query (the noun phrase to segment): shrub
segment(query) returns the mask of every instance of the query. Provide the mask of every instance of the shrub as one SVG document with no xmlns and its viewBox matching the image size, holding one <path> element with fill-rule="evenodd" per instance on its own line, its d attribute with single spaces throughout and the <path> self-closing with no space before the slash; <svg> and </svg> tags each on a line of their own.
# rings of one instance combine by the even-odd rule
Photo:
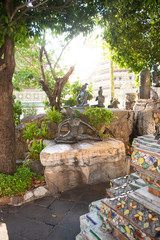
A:
<svg viewBox="0 0 160 240">
<path fill-rule="evenodd" d="M 13 175 L 9 175 L 2 173 L 0 175 L 0 197 L 7 196 L 12 196 L 17 195 L 25 191 L 30 187 L 31 183 L 32 177 L 36 175 L 35 173 L 31 172 L 29 167 L 19 166 L 21 167 L 17 167 L 17 171 Z"/>
<path fill-rule="evenodd" d="M 23 137 L 25 140 L 30 139 L 28 140 L 33 140 L 35 138 L 48 138 L 47 129 L 46 123 L 44 122 L 43 121 L 40 130 L 37 125 L 37 123 L 30 123 L 26 124 L 26 128 L 23 132 Z"/>
<path fill-rule="evenodd" d="M 110 122 L 111 122 L 113 118 L 117 118 L 117 117 L 113 115 L 112 111 L 104 109 L 105 108 L 100 108 L 97 107 L 93 108 L 88 108 L 84 114 L 85 115 L 87 115 L 89 119 L 89 124 L 94 127 L 97 131 L 99 131 L 101 127 L 101 125 L 105 123 L 105 124 L 108 128 L 110 126 Z"/>
<path fill-rule="evenodd" d="M 20 122 L 20 117 L 22 113 L 22 106 L 21 101 L 17 100 L 17 101 L 13 103 L 14 115 L 14 119 L 16 127 Z"/>
<path fill-rule="evenodd" d="M 37 133 L 37 130 L 38 128 L 36 123 L 27 123 L 26 126 L 25 130 L 23 132 L 23 137 L 25 140 L 30 139 L 28 140 L 33 140 L 33 139 Z"/>
<path fill-rule="evenodd" d="M 27 106 L 27 107 L 23 109 L 24 117 L 30 116 L 34 116 L 37 115 L 37 110 L 35 105 L 34 104 L 31 106 Z"/>
<path fill-rule="evenodd" d="M 33 141 L 30 146 L 29 144 L 28 147 L 29 152 L 27 156 L 27 158 L 30 158 L 35 160 L 39 160 L 40 154 L 40 153 L 44 148 L 47 144 L 44 144 L 43 146 L 42 140 L 37 140 L 37 142 L 34 138 Z"/>
<path fill-rule="evenodd" d="M 58 124 L 59 123 L 62 121 L 62 113 L 58 112 L 60 111 L 55 110 L 55 107 L 53 107 L 52 111 L 51 109 L 47 109 L 46 111 L 47 115 L 45 118 L 45 121 L 52 121 Z"/>
</svg>

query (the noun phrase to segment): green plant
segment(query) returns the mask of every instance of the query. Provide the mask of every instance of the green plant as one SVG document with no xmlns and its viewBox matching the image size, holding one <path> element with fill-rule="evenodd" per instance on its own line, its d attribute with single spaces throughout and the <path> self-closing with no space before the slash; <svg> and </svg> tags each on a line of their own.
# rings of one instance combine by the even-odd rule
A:
<svg viewBox="0 0 160 240">
<path fill-rule="evenodd" d="M 72 110 L 75 112 L 77 118 L 80 118 L 81 114 L 79 110 L 75 109 Z"/>
<path fill-rule="evenodd" d="M 41 125 L 41 127 L 39 130 L 37 127 L 37 131 L 35 137 L 40 138 L 44 139 L 42 138 L 48 138 L 48 136 L 47 129 L 48 129 L 47 125 L 45 121 L 43 121 Z"/>
<path fill-rule="evenodd" d="M 37 110 L 35 105 L 34 104 L 31 106 L 27 106 L 27 107 L 23 109 L 24 117 L 31 116 L 35 116 L 37 114 Z"/>
<path fill-rule="evenodd" d="M 47 109 L 46 111 L 47 115 L 45 118 L 45 121 L 52 121 L 58 124 L 59 123 L 62 121 L 62 113 L 58 112 L 60 111 L 55 110 L 55 107 L 53 107 L 52 111 L 51 109 Z"/>
<path fill-rule="evenodd" d="M 30 146 L 29 144 L 28 147 L 29 152 L 27 156 L 27 158 L 30 158 L 35 160 L 39 160 L 39 156 L 41 151 L 43 150 L 46 145 L 45 143 L 43 146 L 42 140 L 37 140 L 33 139 L 33 141 Z"/>
<path fill-rule="evenodd" d="M 20 122 L 20 117 L 22 113 L 22 105 L 21 101 L 17 100 L 17 101 L 13 103 L 14 115 L 14 119 L 16 127 Z"/>
<path fill-rule="evenodd" d="M 99 107 L 91 108 L 92 107 L 88 108 L 84 114 L 85 115 L 87 115 L 89 119 L 89 124 L 94 127 L 97 131 L 99 131 L 102 125 L 102 124 L 106 123 L 104 124 L 108 127 L 110 126 L 110 122 L 111 122 L 113 118 L 118 118 L 112 114 L 114 113 L 109 110 L 107 110 L 103 108 L 97 108 Z"/>
<path fill-rule="evenodd" d="M 26 124 L 26 128 L 23 132 L 23 137 L 25 140 L 30 139 L 28 140 L 33 140 L 35 138 L 48 138 L 47 129 L 46 123 L 44 122 L 42 122 L 40 130 L 39 127 L 38 129 L 37 123 L 30 123 Z"/>
<path fill-rule="evenodd" d="M 9 175 L 2 173 L 0 175 L 0 197 L 7 196 L 13 196 L 21 193 L 25 191 L 30 187 L 31 183 L 32 177 L 36 175 L 35 173 L 31 172 L 29 167 L 19 166 L 21 167 L 17 167 L 17 171 L 13 175 Z"/>
<path fill-rule="evenodd" d="M 33 140 L 33 139 L 37 134 L 38 128 L 36 123 L 27 123 L 26 126 L 25 130 L 23 132 L 23 137 L 25 140 L 30 139 L 28 140 Z"/>
</svg>

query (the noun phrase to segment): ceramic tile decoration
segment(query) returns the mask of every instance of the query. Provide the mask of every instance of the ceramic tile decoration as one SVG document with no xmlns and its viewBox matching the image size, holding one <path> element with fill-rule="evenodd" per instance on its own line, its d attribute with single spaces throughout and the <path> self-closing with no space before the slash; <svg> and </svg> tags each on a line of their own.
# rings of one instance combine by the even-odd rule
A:
<svg viewBox="0 0 160 240">
<path fill-rule="evenodd" d="M 160 145 L 159 141 L 160 139 L 158 126 L 155 135 L 146 135 L 135 138 L 132 147 L 131 165 L 132 165 L 136 172 L 126 176 L 111 180 L 109 189 L 106 189 L 106 194 L 107 198 L 101 200 L 101 206 L 96 207 L 96 211 L 100 222 L 96 221 L 99 232 L 96 232 L 94 228 L 90 228 L 90 232 L 95 238 L 100 240 L 111 239 L 108 234 L 119 240 L 156 240 L 160 239 Z M 155 121 L 159 124 L 160 120 L 160 111 L 152 114 L 154 114 Z M 101 231 L 103 237 L 99 236 Z"/>
<path fill-rule="evenodd" d="M 145 136 L 136 138 L 132 146 L 133 148 L 132 157 L 131 155 L 132 160 L 131 164 L 136 170 L 138 174 L 146 183 L 149 187 L 158 190 L 156 191 L 160 191 L 160 144 L 156 143 L 158 142 L 153 135 L 148 135 L 150 136 Z M 149 144 L 148 142 L 149 139 Z"/>
<path fill-rule="evenodd" d="M 139 191 L 138 188 L 134 191 L 132 187 L 133 179 L 131 176 L 127 176 L 117 179 L 111 181 L 111 188 L 105 191 L 110 198 L 102 200 L 101 209 L 100 211 L 101 217 L 106 224 L 106 230 L 108 226 L 115 229 L 123 235 L 125 239 L 141 240 L 156 239 L 160 234 L 160 190 L 160 145 L 154 135 L 145 135 L 147 136 L 142 136 L 135 139 L 134 140 L 132 147 L 131 165 L 135 168 L 136 172 L 140 178 L 144 180 L 146 187 L 142 187 Z M 123 237 L 117 233 L 117 239 L 121 240 Z M 135 183 L 141 182 L 137 179 L 135 179 Z M 104 230 L 104 223 L 103 228 Z"/>
</svg>

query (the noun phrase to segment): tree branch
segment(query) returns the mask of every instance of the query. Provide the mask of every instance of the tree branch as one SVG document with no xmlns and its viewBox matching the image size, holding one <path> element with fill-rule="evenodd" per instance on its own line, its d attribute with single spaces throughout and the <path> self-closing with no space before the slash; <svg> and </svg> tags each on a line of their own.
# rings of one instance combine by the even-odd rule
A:
<svg viewBox="0 0 160 240">
<path fill-rule="evenodd" d="M 68 80 L 70 76 L 73 72 L 75 68 L 75 65 L 73 65 L 73 67 L 72 65 L 66 74 L 65 74 L 64 78 Z"/>
<path fill-rule="evenodd" d="M 63 53 L 66 48 L 70 43 L 73 39 L 74 38 L 70 39 L 67 43 L 63 48 L 61 51 L 61 52 L 55 64 L 54 65 L 54 69 L 55 69 Z"/>
<path fill-rule="evenodd" d="M 68 0 L 64 5 L 60 6 L 55 6 L 47 7 L 49 6 L 45 7 L 46 6 L 41 7 L 39 7 L 43 5 L 49 0 L 44 0 L 44 1 L 34 6 L 28 6 L 28 4 L 23 4 L 16 8 L 14 12 L 14 16 L 12 13 L 13 17 L 12 15 L 12 20 L 13 18 L 19 9 L 24 7 L 27 6 L 29 7 L 23 11 L 15 20 L 16 21 L 18 21 L 25 13 L 26 15 L 26 12 L 32 9 L 38 8 L 40 10 L 55 10 L 62 14 L 64 14 L 67 12 L 62 12 L 57 10 L 60 9 L 64 9 L 69 7 L 75 3 L 76 3 L 77 0 Z M 33 0 L 29 3 L 35 2 L 37 0 Z M 71 4 L 68 4 L 69 3 Z"/>
<path fill-rule="evenodd" d="M 42 88 L 46 93 L 49 98 L 50 95 L 50 90 L 48 86 L 49 85 L 45 85 L 47 84 L 42 80 L 40 78 L 39 83 L 42 87 Z"/>
<path fill-rule="evenodd" d="M 18 21 L 25 13 L 31 9 L 33 9 L 37 8 L 42 5 L 46 3 L 48 0 L 44 0 L 44 1 L 34 6 L 28 6 L 28 8 L 23 11 L 15 20 L 16 21 Z"/>
<path fill-rule="evenodd" d="M 16 9 L 15 7 L 15 9 L 10 17 L 9 21 L 10 19 L 10 23 L 13 19 L 13 18 L 18 11 L 19 10 L 24 7 L 28 6 L 29 3 L 32 3 L 38 0 L 33 0 L 29 2 L 27 2 L 24 4 L 19 5 Z"/>
<path fill-rule="evenodd" d="M 44 46 L 42 46 L 40 50 L 40 59 L 39 57 L 41 71 L 43 78 L 43 80 L 47 86 L 48 86 L 48 85 L 45 74 L 43 64 L 42 55 L 43 57 Z"/>
<path fill-rule="evenodd" d="M 52 65 L 48 56 L 48 54 L 44 46 L 44 53 L 48 63 L 50 67 L 51 72 L 54 78 L 56 77 L 56 75 L 54 69 L 53 70 Z"/>
</svg>

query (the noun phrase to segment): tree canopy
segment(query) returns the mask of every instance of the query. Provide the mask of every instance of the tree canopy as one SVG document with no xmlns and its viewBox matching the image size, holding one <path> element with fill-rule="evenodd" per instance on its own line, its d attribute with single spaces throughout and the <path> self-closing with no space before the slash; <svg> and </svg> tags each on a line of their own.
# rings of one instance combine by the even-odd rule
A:
<svg viewBox="0 0 160 240">
<path fill-rule="evenodd" d="M 59 33 L 69 32 L 68 36 L 72 37 L 82 32 L 86 34 L 91 30 L 94 25 L 94 17 L 100 10 L 101 5 L 100 0 L 89 1 L 77 0 L 32 0 L 28 1 L 14 0 L 3 0 L 0 4 L 0 47 L 4 42 L 6 34 L 10 36 L 15 42 L 24 40 L 25 37 L 36 35 L 39 35 L 44 27 L 53 29 Z"/>
<path fill-rule="evenodd" d="M 103 13 L 106 28 L 104 37 L 109 45 L 112 52 L 112 56 L 113 60 L 121 66 L 125 68 L 129 68 L 133 71 L 139 73 L 143 68 L 151 69 L 154 62 L 160 63 L 160 0 L 136 0 L 132 1 L 128 0 L 106 0 L 106 7 Z"/>
<path fill-rule="evenodd" d="M 0 172 L 10 173 L 14 173 L 16 169 L 16 157 L 15 152 L 16 148 L 15 139 L 15 128 L 13 114 L 13 101 L 12 97 L 13 89 L 12 79 L 15 68 L 15 44 L 23 42 L 30 36 L 40 35 L 44 28 L 50 28 L 59 33 L 64 32 L 68 33 L 68 38 L 71 38 L 81 32 L 86 33 L 91 30 L 94 25 L 94 17 L 100 10 L 102 4 L 100 0 L 85 1 L 81 0 L 5 0 L 0 1 L 0 79 L 1 83 L 0 92 L 0 123 L 1 127 L 0 136 Z M 57 78 L 57 86 L 63 82 L 63 80 Z M 42 46 L 41 55 L 46 53 L 44 47 Z M 70 68 L 66 77 L 67 77 L 73 69 Z"/>
</svg>

